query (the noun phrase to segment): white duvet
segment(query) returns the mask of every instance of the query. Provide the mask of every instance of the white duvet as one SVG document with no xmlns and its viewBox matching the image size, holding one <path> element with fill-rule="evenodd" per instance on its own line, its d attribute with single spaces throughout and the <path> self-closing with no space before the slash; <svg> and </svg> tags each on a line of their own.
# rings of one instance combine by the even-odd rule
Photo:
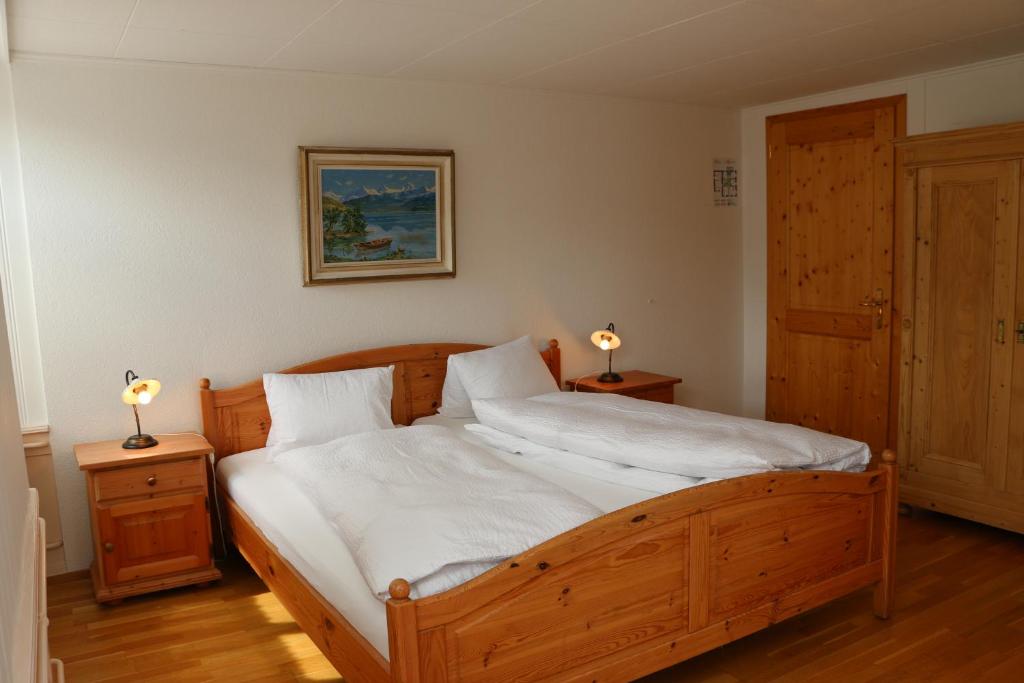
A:
<svg viewBox="0 0 1024 683">
<path fill-rule="evenodd" d="M 324 444 L 293 449 L 277 455 L 274 462 L 303 489 L 344 540 L 374 595 L 386 600 L 389 582 L 402 577 L 412 584 L 412 597 L 423 597 L 458 585 L 501 561 L 601 515 L 596 507 L 555 485 L 502 462 L 485 450 L 456 437 L 446 428 L 430 426 L 417 426 L 346 436 Z"/>
<path fill-rule="evenodd" d="M 870 451 L 864 443 L 796 426 L 726 415 L 610 394 L 570 393 L 555 392 L 526 399 L 486 399 L 473 401 L 474 411 L 480 424 L 541 446 L 612 463 L 682 477 L 718 479 L 786 469 L 860 470 L 870 461 Z"/>
<path fill-rule="evenodd" d="M 636 467 L 582 455 L 541 445 L 520 437 L 477 423 L 469 423 L 464 428 L 488 446 L 512 454 L 520 455 L 529 460 L 610 483 L 660 494 L 665 494 L 709 482 L 714 480 L 679 475 Z"/>
</svg>

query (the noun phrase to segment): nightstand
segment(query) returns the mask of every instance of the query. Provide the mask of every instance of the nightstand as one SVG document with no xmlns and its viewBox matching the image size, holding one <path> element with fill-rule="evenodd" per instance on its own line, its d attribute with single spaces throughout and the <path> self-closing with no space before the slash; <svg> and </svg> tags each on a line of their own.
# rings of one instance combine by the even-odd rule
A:
<svg viewBox="0 0 1024 683">
<path fill-rule="evenodd" d="M 160 444 L 147 449 L 127 450 L 121 447 L 122 439 L 75 445 L 74 450 L 79 467 L 86 474 L 95 559 L 92 566 L 92 577 L 96 599 L 100 602 L 116 602 L 125 597 L 186 585 L 204 583 L 222 578 L 213 564 L 207 458 L 214 448 L 199 434 L 156 435 Z"/>
<path fill-rule="evenodd" d="M 596 376 L 566 380 L 567 387 L 581 392 L 600 393 L 613 393 L 642 399 L 670 404 L 674 402 L 673 386 L 681 382 L 681 378 L 640 371 L 633 370 L 620 373 L 623 378 L 623 382 L 611 383 L 598 382 Z"/>
</svg>

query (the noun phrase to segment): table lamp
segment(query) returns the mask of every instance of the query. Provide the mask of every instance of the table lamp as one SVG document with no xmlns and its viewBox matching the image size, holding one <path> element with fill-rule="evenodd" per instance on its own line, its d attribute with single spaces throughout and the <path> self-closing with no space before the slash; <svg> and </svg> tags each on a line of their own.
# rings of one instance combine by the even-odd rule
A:
<svg viewBox="0 0 1024 683">
<path fill-rule="evenodd" d="M 623 382 L 622 376 L 612 371 L 612 352 L 621 346 L 621 340 L 615 333 L 615 328 L 614 323 L 609 323 L 606 329 L 594 331 L 591 337 L 591 341 L 601 349 L 608 351 L 608 371 L 600 375 L 597 379 L 598 382 L 607 383 Z"/>
<path fill-rule="evenodd" d="M 138 408 L 138 404 L 147 405 L 159 392 L 161 387 L 160 382 L 154 379 L 139 379 L 133 370 L 128 370 L 125 376 L 126 386 L 121 395 L 122 401 L 126 404 L 131 405 L 133 410 L 137 429 L 137 433 L 128 437 L 122 444 L 123 449 L 142 449 L 155 446 L 159 442 L 152 436 L 141 432 Z"/>
</svg>

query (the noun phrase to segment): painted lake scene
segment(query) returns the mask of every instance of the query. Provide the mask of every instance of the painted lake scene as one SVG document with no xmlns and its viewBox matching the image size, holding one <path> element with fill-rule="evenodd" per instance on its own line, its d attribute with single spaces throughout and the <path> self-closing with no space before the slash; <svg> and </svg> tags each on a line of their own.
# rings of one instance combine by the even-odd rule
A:
<svg viewBox="0 0 1024 683">
<path fill-rule="evenodd" d="M 433 169 L 393 167 L 320 168 L 320 178 L 323 236 L 323 257 L 325 263 L 344 263 L 386 261 L 433 261 L 438 259 L 439 243 L 439 220 L 437 208 L 438 171 Z"/>
</svg>

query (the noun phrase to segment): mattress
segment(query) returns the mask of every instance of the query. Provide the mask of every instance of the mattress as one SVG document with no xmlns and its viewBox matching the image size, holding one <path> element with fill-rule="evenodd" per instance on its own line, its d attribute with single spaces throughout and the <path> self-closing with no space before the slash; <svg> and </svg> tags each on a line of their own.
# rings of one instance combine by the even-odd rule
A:
<svg viewBox="0 0 1024 683">
<path fill-rule="evenodd" d="M 277 466 L 267 460 L 266 448 L 233 455 L 218 462 L 216 474 L 217 480 L 282 556 L 387 659 L 388 647 L 385 605 L 374 597 L 345 544 L 312 502 Z M 462 427 L 473 420 L 435 416 L 418 419 L 415 424 L 432 424 L 450 428 L 462 438 L 485 448 L 502 461 L 554 483 L 588 501 L 604 512 L 609 512 L 655 496 L 650 492 L 605 482 L 583 475 L 529 461 L 521 457 L 486 447 Z"/>
</svg>

